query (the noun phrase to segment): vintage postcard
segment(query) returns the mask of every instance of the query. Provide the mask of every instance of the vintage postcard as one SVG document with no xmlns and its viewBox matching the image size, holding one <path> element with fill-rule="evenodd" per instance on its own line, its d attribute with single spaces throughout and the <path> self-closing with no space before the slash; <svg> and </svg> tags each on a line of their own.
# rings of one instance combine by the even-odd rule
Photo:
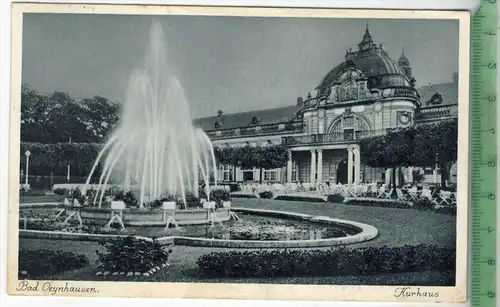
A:
<svg viewBox="0 0 500 307">
<path fill-rule="evenodd" d="M 469 12 L 407 11 L 106 5 L 14 4 L 13 10 L 9 220 L 9 293 L 17 295 L 259 299 L 284 300 L 465 302 L 467 293 L 469 40 Z"/>
</svg>

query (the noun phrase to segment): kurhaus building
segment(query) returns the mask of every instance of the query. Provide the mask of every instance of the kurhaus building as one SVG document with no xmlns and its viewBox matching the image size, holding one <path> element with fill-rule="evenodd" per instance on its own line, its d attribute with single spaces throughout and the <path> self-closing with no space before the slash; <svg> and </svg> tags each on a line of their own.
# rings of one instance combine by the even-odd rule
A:
<svg viewBox="0 0 500 307">
<path fill-rule="evenodd" d="M 381 45 L 376 45 L 367 26 L 366 31 L 356 51 L 347 50 L 344 61 L 327 73 L 316 89 L 303 98 L 299 97 L 293 105 L 270 109 L 231 114 L 225 114 L 220 109 L 216 116 L 197 119 L 194 123 L 206 132 L 215 146 L 264 146 L 270 144 L 284 144 L 289 148 L 291 157 L 286 168 L 271 170 L 264 170 L 263 180 L 268 182 L 351 183 L 389 181 L 390 170 L 370 167 L 362 164 L 358 143 L 360 139 L 386 133 L 387 129 L 436 122 L 457 116 L 458 98 L 458 74 L 449 77 L 451 82 L 424 86 L 417 89 L 410 62 L 403 52 L 397 62 L 393 61 Z M 260 169 L 234 169 L 230 166 L 221 165 L 219 170 L 218 181 L 246 182 L 261 181 Z M 436 181 L 439 169 L 410 168 L 401 169 L 405 181 Z M 451 175 L 456 174 L 452 166 Z"/>
</svg>

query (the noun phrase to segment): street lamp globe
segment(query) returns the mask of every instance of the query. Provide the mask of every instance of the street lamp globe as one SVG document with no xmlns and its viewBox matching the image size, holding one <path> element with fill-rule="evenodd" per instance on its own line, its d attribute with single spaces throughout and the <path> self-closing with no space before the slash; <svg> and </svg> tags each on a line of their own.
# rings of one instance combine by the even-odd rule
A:
<svg viewBox="0 0 500 307">
<path fill-rule="evenodd" d="M 25 153 L 25 154 L 28 158 L 31 154 L 31 153 L 28 149 Z"/>
</svg>

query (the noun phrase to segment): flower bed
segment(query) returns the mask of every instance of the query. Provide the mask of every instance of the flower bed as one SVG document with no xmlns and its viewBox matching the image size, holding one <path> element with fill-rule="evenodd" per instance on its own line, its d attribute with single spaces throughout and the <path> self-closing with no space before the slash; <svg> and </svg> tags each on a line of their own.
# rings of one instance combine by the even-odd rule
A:
<svg viewBox="0 0 500 307">
<path fill-rule="evenodd" d="M 432 245 L 421 245 L 411 246 L 407 246 L 388 248 L 389 247 L 351 249 L 342 247 L 326 250 L 279 250 L 267 251 L 219 252 L 206 254 L 200 257 L 197 261 L 199 271 L 202 276 L 215 278 L 228 277 L 258 277 L 267 278 L 299 276 L 363 276 L 381 273 L 397 273 L 430 271 L 445 272 L 455 270 L 456 255 L 455 250 Z"/>
<path fill-rule="evenodd" d="M 98 255 L 100 263 L 96 275 L 105 275 L 148 276 L 157 272 L 163 267 L 168 266 L 167 261 L 172 250 L 165 250 L 163 246 L 155 239 L 150 241 L 129 236 L 124 238 L 120 238 L 110 243 L 100 243 L 106 247 L 106 252 L 102 253 L 96 251 Z"/>
<path fill-rule="evenodd" d="M 19 250 L 19 279 L 34 279 L 47 276 L 51 276 L 70 270 L 78 269 L 89 265 L 89 259 L 85 256 L 70 252 L 60 251 L 38 250 Z"/>
</svg>

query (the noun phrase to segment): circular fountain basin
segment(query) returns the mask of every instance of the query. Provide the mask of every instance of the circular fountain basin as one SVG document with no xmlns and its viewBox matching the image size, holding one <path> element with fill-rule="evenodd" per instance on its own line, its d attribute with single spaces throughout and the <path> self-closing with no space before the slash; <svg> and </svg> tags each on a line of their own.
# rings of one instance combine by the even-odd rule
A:
<svg viewBox="0 0 500 307">
<path fill-rule="evenodd" d="M 117 237 L 132 235 L 150 240 L 155 236 L 161 244 L 171 244 L 195 246 L 233 248 L 295 248 L 324 247 L 351 244 L 367 241 L 377 237 L 379 231 L 374 227 L 367 224 L 324 216 L 318 216 L 282 211 L 242 208 L 222 208 L 217 210 L 222 222 L 214 225 L 202 225 L 211 223 L 207 211 L 202 209 L 182 210 L 178 211 L 175 215 L 185 219 L 178 221 L 180 228 L 173 228 L 165 229 L 165 223 L 159 214 L 160 210 L 152 210 L 130 209 L 123 211 L 124 221 L 127 226 L 125 232 L 117 231 L 110 233 L 86 233 L 85 229 L 80 233 L 75 233 L 56 231 L 21 230 L 20 235 L 24 237 L 90 241 L 101 240 L 111 240 Z M 107 223 L 111 217 L 111 209 L 79 208 L 84 224 L 103 225 Z M 76 212 L 77 208 L 69 208 L 64 208 L 66 217 L 72 212 Z M 282 235 L 288 228 L 292 229 L 292 235 Z M 235 214 L 241 220 L 236 222 L 231 213 Z M 25 206 L 23 211 L 33 206 Z M 317 235 L 319 229 L 322 235 Z M 247 230 L 250 228 L 258 231 Z"/>
<path fill-rule="evenodd" d="M 76 207 L 65 207 L 65 215 L 69 216 L 78 210 L 84 224 L 89 222 L 105 224 L 116 214 L 120 215 L 125 226 L 166 226 L 168 217 L 162 209 L 149 209 L 127 208 L 119 211 L 108 208 Z M 174 217 L 178 225 L 194 225 L 207 224 L 211 223 L 210 212 L 205 209 L 184 209 L 175 211 Z M 223 222 L 230 220 L 230 213 L 229 208 L 220 208 L 215 211 L 216 220 Z"/>
</svg>

